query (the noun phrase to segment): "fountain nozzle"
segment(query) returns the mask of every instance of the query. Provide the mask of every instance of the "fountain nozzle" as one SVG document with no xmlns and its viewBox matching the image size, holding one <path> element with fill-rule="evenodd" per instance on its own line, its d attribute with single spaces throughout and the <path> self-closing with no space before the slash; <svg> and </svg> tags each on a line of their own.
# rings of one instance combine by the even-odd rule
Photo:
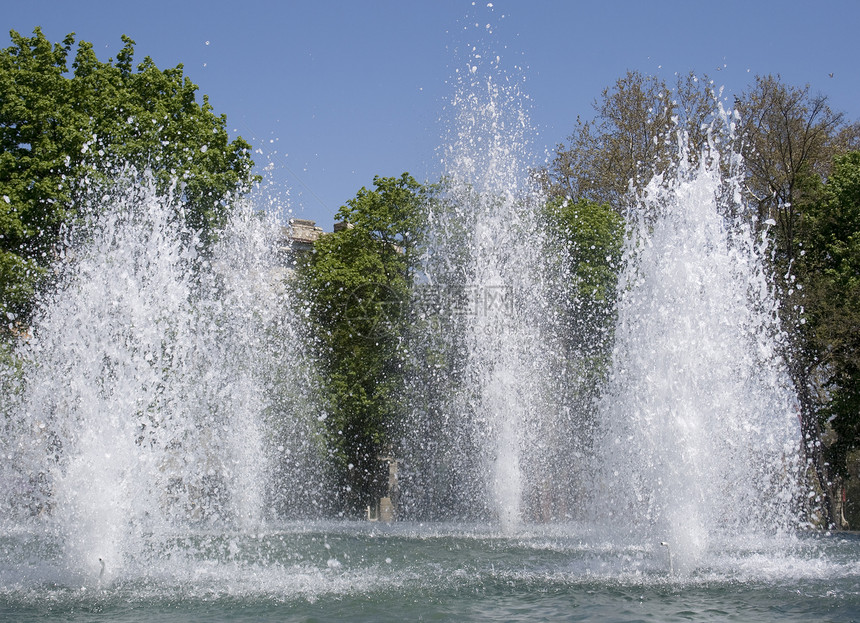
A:
<svg viewBox="0 0 860 623">
<path fill-rule="evenodd" d="M 664 546 L 667 548 L 669 564 L 669 571 L 670 575 L 674 575 L 673 561 L 672 552 L 669 543 L 665 541 L 661 541 L 659 545 Z"/>
</svg>

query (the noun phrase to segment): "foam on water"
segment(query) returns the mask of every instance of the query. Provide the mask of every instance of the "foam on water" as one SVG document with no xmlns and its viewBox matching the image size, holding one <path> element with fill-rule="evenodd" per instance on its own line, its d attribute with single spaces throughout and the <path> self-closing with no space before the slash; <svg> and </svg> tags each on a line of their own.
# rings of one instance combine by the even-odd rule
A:
<svg viewBox="0 0 860 623">
<path fill-rule="evenodd" d="M 717 609 L 732 617 L 757 612 L 760 620 L 778 620 L 822 608 L 855 615 L 860 611 L 860 566 L 856 563 L 860 540 L 780 536 L 712 542 L 707 564 L 698 569 L 670 572 L 663 548 L 651 543 L 623 543 L 593 527 L 573 524 L 524 531 L 500 531 L 485 524 L 398 524 L 380 527 L 363 521 L 271 525 L 256 532 L 198 530 L 175 535 L 157 554 L 161 564 L 129 566 L 100 581 L 97 571 L 74 578 L 50 576 L 44 569 L 13 567 L 0 557 L 0 613 L 34 611 L 51 604 L 42 616 L 62 618 L 65 613 L 83 610 L 158 612 L 167 620 L 182 620 L 186 609 L 204 608 L 212 620 L 231 620 L 237 609 L 294 615 L 313 604 L 313 617 L 366 620 L 362 613 L 372 604 L 398 605 L 384 620 L 425 612 L 430 604 L 442 604 L 449 617 L 466 616 L 470 598 L 502 621 L 507 607 L 545 611 L 552 620 L 568 620 L 570 603 L 582 604 L 601 594 L 592 616 L 603 618 L 617 616 L 618 608 L 642 600 L 640 612 L 672 607 L 704 615 Z M 15 548 L 15 536 L 0 540 L 0 552 Z M 565 604 L 552 601 L 563 596 Z"/>
</svg>

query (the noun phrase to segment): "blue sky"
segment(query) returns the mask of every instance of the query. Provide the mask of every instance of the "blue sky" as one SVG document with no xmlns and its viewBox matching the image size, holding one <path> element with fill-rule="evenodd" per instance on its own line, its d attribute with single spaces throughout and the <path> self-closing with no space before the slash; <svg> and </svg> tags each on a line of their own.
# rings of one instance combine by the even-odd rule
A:
<svg viewBox="0 0 860 623">
<path fill-rule="evenodd" d="M 453 93 L 452 78 L 461 50 L 479 37 L 502 58 L 502 64 L 522 77 L 533 132 L 534 164 L 542 163 L 551 149 L 571 133 L 577 116 L 590 117 L 594 98 L 630 68 L 672 79 L 675 72 L 705 72 L 729 95 L 742 91 L 756 74 L 779 73 L 789 84 L 806 85 L 830 97 L 831 105 L 852 120 L 860 120 L 860 0 L 758 1 L 507 0 L 347 1 L 337 0 L 164 2 L 5 0 L 0 21 L 3 29 L 29 33 L 38 25 L 55 42 L 69 32 L 92 43 L 101 60 L 114 57 L 125 33 L 135 39 L 137 60 L 150 55 L 161 69 L 183 63 L 187 74 L 209 97 L 217 113 L 227 114 L 228 128 L 255 145 L 255 160 L 267 179 L 268 193 L 277 205 L 330 229 L 337 208 L 364 186 L 371 186 L 374 175 L 396 176 L 407 170 L 420 180 L 435 180 L 440 173 L 438 150 L 445 134 L 445 106 Z"/>
</svg>

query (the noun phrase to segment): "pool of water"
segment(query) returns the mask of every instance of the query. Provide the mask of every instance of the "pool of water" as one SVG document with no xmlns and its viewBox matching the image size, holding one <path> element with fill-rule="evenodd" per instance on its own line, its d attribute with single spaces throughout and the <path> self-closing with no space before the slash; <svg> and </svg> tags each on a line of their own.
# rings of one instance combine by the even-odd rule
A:
<svg viewBox="0 0 860 623">
<path fill-rule="evenodd" d="M 457 524 L 384 524 L 341 522 L 270 525 L 255 532 L 199 531 L 155 536 L 118 560 L 106 560 L 103 574 L 96 555 L 75 565 L 66 561 L 55 538 L 32 531 L 8 532 L 0 538 L 0 621 L 165 621 L 588 621 L 860 621 L 860 535 L 846 534 L 714 539 L 687 570 L 669 569 L 668 548 L 646 540 L 610 538 L 591 528 L 569 525 L 532 527 L 505 535 L 487 527 Z"/>
</svg>

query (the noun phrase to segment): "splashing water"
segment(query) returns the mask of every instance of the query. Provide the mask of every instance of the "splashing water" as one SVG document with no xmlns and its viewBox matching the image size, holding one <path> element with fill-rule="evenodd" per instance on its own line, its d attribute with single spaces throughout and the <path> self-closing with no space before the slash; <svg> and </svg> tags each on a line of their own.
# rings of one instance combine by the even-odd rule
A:
<svg viewBox="0 0 860 623">
<path fill-rule="evenodd" d="M 296 373 L 285 290 L 275 282 L 273 270 L 277 228 L 245 206 L 237 206 L 220 239 L 205 251 L 194 232 L 185 229 L 175 197 L 157 195 L 152 180 L 120 179 L 114 189 L 85 207 L 82 222 L 69 233 L 70 245 L 53 293 L 42 303 L 30 336 L 17 352 L 24 365 L 20 401 L 10 408 L 2 450 L 8 461 L 2 472 L 4 524 L 42 526 L 58 539 L 63 566 L 71 573 L 86 573 L 104 560 L 107 576 L 114 576 L 126 565 L 147 565 L 149 550 L 163 546 L 169 534 L 184 526 L 221 525 L 243 530 L 259 525 L 268 511 L 269 473 L 284 454 L 273 449 L 272 419 L 289 420 L 290 414 L 277 413 L 270 398 L 276 378 Z M 297 439 L 291 449 L 300 455 L 302 439 Z"/>
<path fill-rule="evenodd" d="M 643 193 L 631 219 L 621 280 L 612 374 L 600 411 L 602 436 L 599 450 L 598 515 L 649 541 L 667 541 L 680 569 L 690 569 L 699 562 L 714 535 L 792 529 L 797 524 L 801 447 L 796 398 L 781 355 L 782 339 L 777 318 L 777 304 L 763 264 L 766 244 L 756 242 L 739 213 L 737 179 L 722 180 L 719 156 L 713 146 L 694 167 L 683 152 L 676 172 L 653 179 Z"/>
<path fill-rule="evenodd" d="M 674 169 L 650 181 L 631 214 L 618 291 L 617 326 L 604 338 L 611 349 L 611 374 L 601 390 L 565 391 L 599 381 L 602 375 L 588 368 L 604 356 L 592 348 L 589 361 L 572 361 L 581 351 L 556 352 L 567 321 L 552 320 L 552 307 L 571 303 L 549 289 L 565 290 L 570 273 L 549 277 L 546 253 L 549 248 L 535 206 L 544 201 L 528 181 L 529 124 L 516 81 L 506 77 L 488 56 L 473 49 L 452 103 L 455 116 L 444 156 L 449 191 L 431 215 L 431 248 L 425 268 L 428 282 L 454 292 L 448 304 L 461 312 L 441 321 L 441 337 L 423 333 L 418 350 L 438 364 L 425 375 L 422 410 L 411 423 L 420 438 L 405 446 L 422 477 L 404 478 L 404 490 L 417 489 L 413 505 L 431 507 L 430 517 L 496 518 L 504 530 L 513 530 L 525 519 L 575 519 L 596 525 L 615 525 L 618 538 L 668 544 L 679 570 L 689 569 L 708 548 L 709 534 L 791 529 L 797 526 L 802 475 L 796 397 L 782 357 L 783 345 L 775 299 L 765 266 L 766 242 L 755 240 L 743 215 L 739 179 L 721 173 L 720 154 L 712 143 L 695 166 L 683 150 Z M 721 166 L 742 170 L 736 155 L 729 154 Z M 589 404 L 566 404 L 572 398 Z"/>
<path fill-rule="evenodd" d="M 633 611 L 662 620 L 686 612 L 712 617 L 716 607 L 739 619 L 754 612 L 782 620 L 787 608 L 803 620 L 826 609 L 846 619 L 858 616 L 857 538 L 795 534 L 802 476 L 796 401 L 783 361 L 777 306 L 765 268 L 765 249 L 738 214 L 737 181 L 721 177 L 719 154 L 712 148 L 696 167 L 682 154 L 676 169 L 650 182 L 631 216 L 620 283 L 611 374 L 597 408 L 584 406 L 594 438 L 563 417 L 554 394 L 565 384 L 589 382 L 563 375 L 589 364 L 567 361 L 560 369 L 551 333 L 565 328 L 545 321 L 550 305 L 542 255 L 546 250 L 529 179 L 528 120 L 517 83 L 498 72 L 498 57 L 472 53 L 452 103 L 457 118 L 444 157 L 449 192 L 431 210 L 432 231 L 422 284 L 434 304 L 416 313 L 414 352 L 424 366 L 414 384 L 414 436 L 404 443 L 404 504 L 445 523 L 274 522 L 330 494 L 311 455 L 315 427 L 296 414 L 310 384 L 288 290 L 274 279 L 276 234 L 270 223 L 241 206 L 215 245 L 206 250 L 182 223 L 174 200 L 156 195 L 150 183 L 130 184 L 98 200 L 76 230 L 54 293 L 44 300 L 30 337 L 19 349 L 21 385 L 0 419 L 0 614 L 43 613 L 41 601 L 57 603 L 58 617 L 95 609 L 126 614 L 130 602 L 166 618 L 234 619 L 240 607 L 267 619 L 294 616 L 400 620 L 434 610 L 466 619 L 477 611 L 507 621 L 537 602 L 554 620 L 580 616 L 584 607 L 606 618 Z M 537 525 L 540 479 L 564 481 L 555 492 L 576 515 L 554 515 L 560 523 Z"/>
<path fill-rule="evenodd" d="M 543 384 L 547 377 L 538 321 L 543 307 L 542 285 L 534 279 L 534 268 L 539 265 L 542 235 L 537 224 L 535 191 L 529 177 L 529 122 L 517 84 L 499 69 L 498 60 L 473 51 L 461 72 L 457 70 L 457 89 L 451 103 L 454 119 L 443 157 L 448 192 L 432 214 L 431 255 L 425 267 L 428 282 L 452 295 L 441 314 L 447 314 L 446 343 L 439 346 L 446 361 L 456 361 L 448 372 L 460 380 L 452 385 L 435 375 L 449 396 L 439 408 L 443 422 L 419 422 L 415 428 L 433 430 L 442 450 L 430 449 L 422 439 L 421 453 L 441 452 L 446 455 L 433 471 L 436 481 L 427 483 L 428 488 L 445 489 L 446 501 L 440 516 L 488 516 L 498 521 L 506 531 L 515 528 L 523 518 L 522 502 L 528 485 L 524 476 L 533 455 L 535 425 L 542 415 Z M 423 335 L 418 340 L 426 340 L 440 337 Z"/>
</svg>

